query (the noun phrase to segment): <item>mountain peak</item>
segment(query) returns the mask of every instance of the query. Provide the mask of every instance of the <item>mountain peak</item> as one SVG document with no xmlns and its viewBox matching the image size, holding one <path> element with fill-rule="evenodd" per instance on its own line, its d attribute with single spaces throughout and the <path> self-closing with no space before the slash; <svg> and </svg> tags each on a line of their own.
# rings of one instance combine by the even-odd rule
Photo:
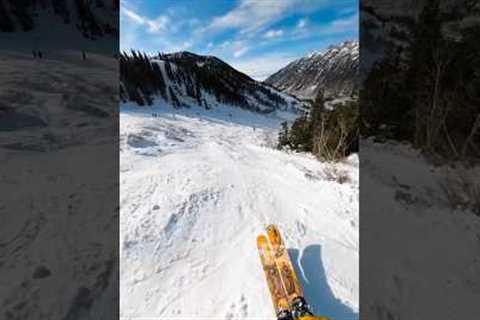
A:
<svg viewBox="0 0 480 320">
<path fill-rule="evenodd" d="M 304 57 L 310 59 L 323 53 L 321 51 L 313 50 L 315 51 L 311 51 Z"/>
<path fill-rule="evenodd" d="M 175 52 L 168 55 L 170 55 L 181 58 L 185 57 L 189 57 L 196 58 L 200 56 L 196 54 L 189 51 L 178 51 L 180 52 Z"/>
<path fill-rule="evenodd" d="M 311 99 L 315 98 L 321 88 L 326 96 L 350 95 L 355 93 L 358 88 L 358 84 L 357 73 L 359 61 L 359 46 L 358 41 L 353 41 L 349 40 L 338 44 L 331 45 L 323 52 L 317 51 L 313 51 L 304 57 L 294 61 L 265 80 L 265 82 L 281 90 L 299 97 L 304 98 Z"/>
<path fill-rule="evenodd" d="M 353 53 L 358 53 L 359 47 L 359 42 L 357 41 L 348 40 L 341 43 L 333 45 L 330 45 L 327 49 L 325 53 L 333 51 L 336 52 L 342 51 L 346 53 L 350 53 L 355 54 Z"/>
</svg>

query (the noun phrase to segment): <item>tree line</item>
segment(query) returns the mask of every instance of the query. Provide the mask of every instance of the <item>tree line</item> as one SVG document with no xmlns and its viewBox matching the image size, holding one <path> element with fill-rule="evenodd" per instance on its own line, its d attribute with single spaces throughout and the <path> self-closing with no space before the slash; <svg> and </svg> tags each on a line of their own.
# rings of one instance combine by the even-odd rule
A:
<svg viewBox="0 0 480 320">
<path fill-rule="evenodd" d="M 312 105 L 309 112 L 296 119 L 289 128 L 288 122 L 283 122 L 279 131 L 278 144 L 279 149 L 287 148 L 298 151 L 305 152 L 310 152 L 320 159 L 328 161 L 337 161 L 342 159 L 354 152 L 358 152 L 359 126 L 359 109 L 357 100 L 352 100 L 342 103 L 337 103 L 332 109 L 326 108 L 323 92 L 319 92 Z"/>
<path fill-rule="evenodd" d="M 281 95 L 242 74 L 216 58 L 199 56 L 189 53 L 168 54 L 160 53 L 155 56 L 149 57 L 144 53 L 132 50 L 129 54 L 124 52 L 120 56 L 120 66 L 121 82 L 120 93 L 122 101 L 133 101 L 141 106 L 153 104 L 154 97 L 159 95 L 176 107 L 189 107 L 179 99 L 180 95 L 190 97 L 199 105 L 207 109 L 211 108 L 208 96 L 213 96 L 217 102 L 233 105 L 259 112 L 269 112 L 288 104 Z M 250 96 L 256 100 L 253 104 L 246 96 Z M 167 82 L 177 86 L 167 85 Z"/>
<path fill-rule="evenodd" d="M 136 102 L 139 106 L 152 105 L 154 100 L 154 96 L 158 94 L 167 100 L 167 87 L 160 68 L 157 63 L 152 63 L 150 59 L 146 54 L 132 50 L 130 55 L 123 51 L 119 56 L 120 74 L 121 85 L 120 88 L 120 98 L 123 102 L 130 101 Z M 171 67 L 167 61 L 164 69 L 171 73 Z M 173 93 L 174 92 L 170 92 L 171 96 L 175 97 L 174 101 L 178 101 Z"/>
<path fill-rule="evenodd" d="M 449 35 L 445 32 L 444 21 L 459 21 L 466 13 L 453 9 L 446 13 L 441 11 L 439 1 L 429 0 L 414 25 L 409 45 L 406 49 L 387 44 L 385 58 L 376 64 L 368 75 L 361 90 L 362 120 L 361 133 L 365 136 L 380 136 L 390 139 L 409 142 L 426 154 L 438 159 L 456 160 L 480 157 L 480 55 L 480 28 L 475 25 L 461 29 L 461 35 Z"/>
</svg>

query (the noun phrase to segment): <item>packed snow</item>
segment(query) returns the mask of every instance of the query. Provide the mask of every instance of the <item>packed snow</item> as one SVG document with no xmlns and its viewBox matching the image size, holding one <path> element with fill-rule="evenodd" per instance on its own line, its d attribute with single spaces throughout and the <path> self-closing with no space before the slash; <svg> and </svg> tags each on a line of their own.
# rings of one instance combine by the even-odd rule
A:
<svg viewBox="0 0 480 320">
<path fill-rule="evenodd" d="M 119 313 L 112 306 L 118 296 L 118 277 L 117 242 L 114 236 L 118 234 L 118 161 L 113 161 L 119 153 L 115 145 L 118 129 L 118 60 L 109 57 L 90 53 L 87 61 L 82 61 L 80 52 L 68 51 L 57 51 L 56 59 L 49 55 L 40 60 L 32 58 L 31 54 L 0 50 L 0 142 L 1 180 L 0 215 L 0 265 L 2 276 L 0 283 L 1 319 L 70 319 L 89 318 L 112 319 Z"/>
<path fill-rule="evenodd" d="M 286 117 L 290 122 L 296 116 L 286 112 L 263 115 L 223 105 L 208 111 L 198 107 L 175 109 L 160 102 L 151 107 L 141 107 L 125 104 L 120 109 L 120 311 L 122 319 L 150 319 L 157 318 L 180 319 L 275 319 L 274 311 L 256 247 L 256 237 L 269 224 L 274 223 L 279 226 L 304 288 L 306 297 L 315 313 L 341 320 L 358 319 L 359 274 L 358 159 L 356 154 L 337 164 L 322 163 L 310 155 L 275 150 L 275 144 L 280 124 Z"/>
<path fill-rule="evenodd" d="M 476 202 L 477 210 L 480 188 L 480 166 L 466 167 L 460 164 L 453 166 L 434 166 L 425 159 L 419 151 L 406 144 L 395 142 L 377 143 L 369 139 L 361 142 L 361 177 L 360 208 L 362 212 L 361 233 L 361 276 L 362 316 L 366 319 L 408 319 L 412 320 L 433 319 L 475 319 L 480 313 L 480 217 L 473 212 L 471 204 Z"/>
</svg>

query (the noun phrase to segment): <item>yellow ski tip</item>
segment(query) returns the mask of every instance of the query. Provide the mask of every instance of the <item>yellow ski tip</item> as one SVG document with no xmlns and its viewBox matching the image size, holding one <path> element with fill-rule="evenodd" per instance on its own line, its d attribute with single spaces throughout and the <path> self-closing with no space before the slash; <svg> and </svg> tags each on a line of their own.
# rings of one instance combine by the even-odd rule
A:
<svg viewBox="0 0 480 320">
<path fill-rule="evenodd" d="M 276 225 L 274 224 L 270 224 L 268 225 L 267 225 L 265 229 L 268 231 L 268 230 L 277 229 L 278 229 Z"/>
<path fill-rule="evenodd" d="M 258 246 L 262 246 L 267 243 L 268 243 L 268 239 L 267 239 L 266 235 L 261 234 L 257 236 L 257 244 Z"/>
<path fill-rule="evenodd" d="M 276 225 L 272 224 L 268 226 L 267 227 L 266 231 L 267 231 L 268 238 L 270 242 L 273 246 L 281 245 L 283 241 L 282 242 L 282 237 L 280 236 L 280 232 Z"/>
</svg>

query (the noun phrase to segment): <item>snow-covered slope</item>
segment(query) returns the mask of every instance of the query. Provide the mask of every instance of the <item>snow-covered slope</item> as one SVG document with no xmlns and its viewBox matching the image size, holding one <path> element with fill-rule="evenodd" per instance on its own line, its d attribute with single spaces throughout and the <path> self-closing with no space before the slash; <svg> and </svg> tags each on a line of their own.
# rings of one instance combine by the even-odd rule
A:
<svg viewBox="0 0 480 320">
<path fill-rule="evenodd" d="M 118 60 L 93 54 L 85 62 L 78 55 L 71 52 L 58 53 L 62 59 L 45 58 L 41 60 L 33 59 L 30 54 L 25 55 L 0 51 L 0 160 L 2 164 L 0 171 L 1 190 L 0 205 L 0 293 L 1 319 L 115 319 L 119 315 L 114 305 L 118 295 L 118 274 L 117 241 L 113 236 L 118 232 L 118 150 L 115 143 L 118 131 L 118 94 Z"/>
<path fill-rule="evenodd" d="M 454 167 L 442 166 L 433 166 L 423 159 L 421 153 L 407 145 L 396 143 L 375 143 L 369 139 L 361 142 L 361 176 L 360 209 L 362 213 L 361 240 L 361 277 L 362 317 L 373 320 L 394 319 L 420 320 L 425 319 L 473 319 L 480 314 L 480 220 L 479 213 L 480 167 L 466 168 L 458 164 Z M 469 207 L 476 203 L 477 216 Z"/>
<path fill-rule="evenodd" d="M 324 52 L 314 52 L 300 59 L 294 61 L 265 80 L 265 82 L 281 90 L 297 96 L 301 98 L 307 98 L 314 99 L 319 90 L 323 90 L 325 96 L 335 96 L 350 95 L 356 92 L 358 85 L 357 76 L 359 61 L 359 46 L 358 42 L 348 41 L 335 46 L 331 46 Z"/>
<path fill-rule="evenodd" d="M 274 319 L 273 309 L 256 248 L 256 237 L 267 224 L 274 223 L 281 229 L 309 301 L 315 312 L 340 320 L 358 319 L 359 261 L 358 244 L 358 160 L 356 155 L 337 165 L 322 163 L 308 155 L 283 152 L 274 148 L 279 123 L 285 119 L 291 120 L 296 116 L 290 112 L 278 111 L 265 115 L 222 104 L 211 110 L 200 108 L 174 108 L 158 100 L 155 106 L 140 108 L 136 105 L 123 105 L 120 114 L 120 292 L 121 316 L 125 319 L 176 319 Z"/>
</svg>

